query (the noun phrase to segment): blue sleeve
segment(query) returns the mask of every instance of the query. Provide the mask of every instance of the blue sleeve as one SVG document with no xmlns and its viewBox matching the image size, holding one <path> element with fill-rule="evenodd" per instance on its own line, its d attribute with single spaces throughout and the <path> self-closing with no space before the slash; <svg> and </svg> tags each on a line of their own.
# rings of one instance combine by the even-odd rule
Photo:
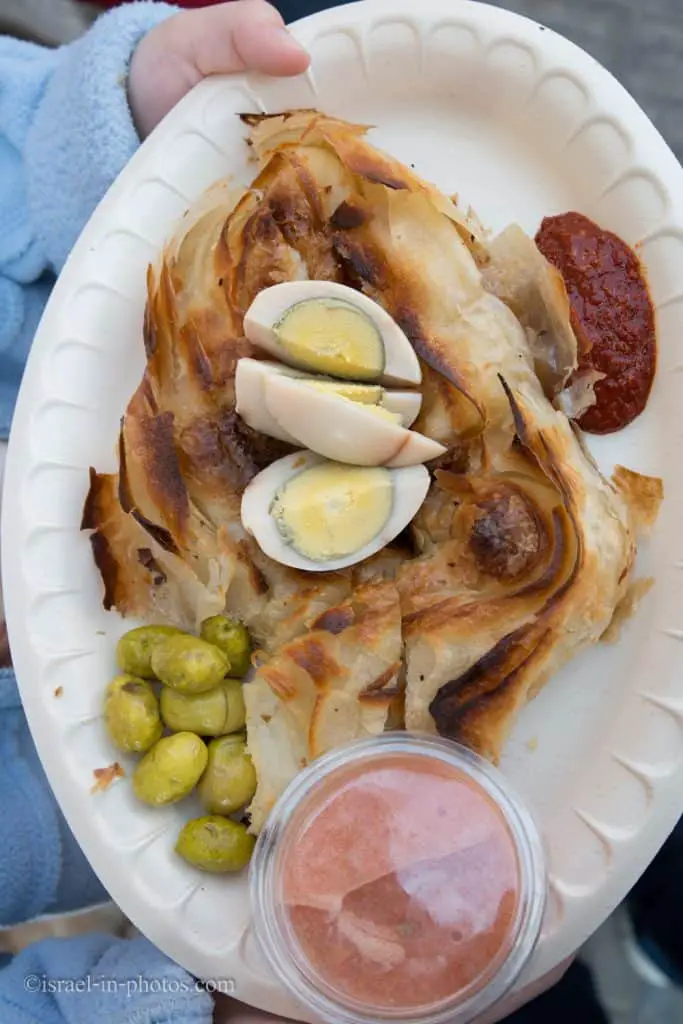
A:
<svg viewBox="0 0 683 1024">
<path fill-rule="evenodd" d="M 145 939 L 123 940 L 100 934 L 91 934 L 75 938 L 43 941 L 28 948 L 0 971 L 0 1019 L 3 1024 L 122 1024 L 211 1024 L 213 1016 L 213 1000 L 185 971 L 164 956 Z"/>
<path fill-rule="evenodd" d="M 6 436 L 26 357 L 54 278 L 92 210 L 139 144 L 127 104 L 126 79 L 130 56 L 143 34 L 175 10 L 167 4 L 133 3 L 102 17 L 82 39 L 67 47 L 51 50 L 0 36 L 0 436 Z M 44 914 L 72 909 L 108 898 L 83 857 L 57 808 L 28 733 L 11 672 L 0 671 L 0 701 L 0 927 Z"/>
<path fill-rule="evenodd" d="M 0 928 L 22 923 L 46 914 L 66 913 L 109 900 L 108 894 L 92 871 L 58 807 L 35 749 L 21 705 L 13 673 L 8 669 L 1 669 L 0 674 L 0 806 Z"/>
<path fill-rule="evenodd" d="M 7 436 L 19 383 L 31 341 L 52 283 L 91 213 L 139 144 L 128 105 L 126 89 L 128 64 L 135 47 L 144 34 L 176 10 L 166 3 L 132 2 L 101 17 L 84 37 L 70 45 L 54 51 L 6 37 L 0 37 L 0 438 Z"/>
<path fill-rule="evenodd" d="M 70 46 L 53 51 L 0 37 L 0 436 L 7 436 L 16 394 L 31 341 L 54 280 L 88 217 L 139 144 L 125 97 L 129 59 L 140 37 L 174 10 L 169 5 L 143 2 L 130 4 L 101 18 L 86 36 Z M 128 941 L 102 935 L 88 935 L 68 940 L 50 940 L 29 947 L 0 969 L 0 1021 L 4 1024 L 90 1024 L 94 1021 L 115 1021 L 119 1024 L 211 1024 L 213 1003 L 188 974 L 143 939 Z M 10 670 L 0 670 L 0 927 L 22 922 L 45 913 L 60 913 L 107 899 L 107 895 L 85 860 L 56 804 L 33 745 Z"/>
</svg>

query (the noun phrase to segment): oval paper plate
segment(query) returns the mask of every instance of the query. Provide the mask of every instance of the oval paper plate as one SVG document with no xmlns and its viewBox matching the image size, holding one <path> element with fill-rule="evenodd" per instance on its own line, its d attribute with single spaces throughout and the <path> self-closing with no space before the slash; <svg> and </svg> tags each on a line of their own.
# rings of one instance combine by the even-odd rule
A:
<svg viewBox="0 0 683 1024">
<path fill-rule="evenodd" d="M 114 470 L 118 421 L 144 366 L 141 327 L 145 295 L 145 269 L 188 206 L 213 180 L 231 173 L 246 181 L 251 176 L 238 112 L 316 106 L 329 113 L 375 125 L 370 139 L 473 208 L 492 230 L 516 220 L 532 234 L 544 215 L 577 208 L 637 247 L 646 267 L 658 313 L 659 371 L 648 409 L 630 428 L 590 443 L 604 471 L 617 462 L 664 477 L 666 497 L 653 540 L 640 555 L 639 571 L 657 582 L 615 645 L 596 648 L 577 659 L 523 712 L 501 765 L 534 807 L 546 833 L 551 863 L 551 902 L 543 940 L 525 981 L 537 977 L 571 954 L 622 898 L 672 828 L 683 806 L 683 490 L 681 415 L 683 380 L 683 171 L 651 123 L 620 85 L 590 57 L 548 29 L 497 8 L 449 0 L 373 0 L 321 13 L 299 24 L 296 31 L 314 55 L 311 74 L 289 82 L 237 77 L 205 81 L 182 102 L 140 150 L 95 213 L 71 255 L 38 329 L 21 392 L 8 458 L 3 529 L 4 584 L 13 653 L 27 714 L 44 766 L 72 828 L 106 887 L 132 920 L 168 954 L 202 978 L 233 980 L 236 997 L 269 1010 L 296 1015 L 297 1009 L 272 978 L 252 938 L 246 879 L 197 875 L 172 850 L 186 807 L 153 811 L 136 802 L 126 781 L 92 796 L 93 770 L 116 759 L 101 723 L 102 692 L 114 669 L 114 644 L 124 625 L 101 608 L 101 585 L 79 525 L 90 465 Z"/>
</svg>

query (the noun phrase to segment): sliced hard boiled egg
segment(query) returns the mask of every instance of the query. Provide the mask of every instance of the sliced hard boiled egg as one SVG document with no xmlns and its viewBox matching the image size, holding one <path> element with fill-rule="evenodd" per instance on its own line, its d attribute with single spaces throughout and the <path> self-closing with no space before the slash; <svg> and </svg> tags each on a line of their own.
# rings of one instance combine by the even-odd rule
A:
<svg viewBox="0 0 683 1024">
<path fill-rule="evenodd" d="M 306 446 L 289 433 L 269 412 L 265 403 L 265 381 L 273 376 L 295 379 L 322 394 L 331 394 L 369 409 L 385 410 L 390 413 L 398 415 L 403 426 L 409 427 L 418 416 L 422 400 L 419 392 L 401 391 L 388 391 L 379 385 L 350 383 L 311 376 L 277 362 L 242 358 L 237 363 L 235 383 L 236 397 L 236 411 L 251 428 L 290 444 Z"/>
<path fill-rule="evenodd" d="M 245 315 L 244 330 L 249 341 L 292 366 L 347 380 L 380 382 L 390 384 L 402 383 L 415 385 L 421 383 L 421 371 L 418 359 L 405 333 L 383 308 L 362 293 L 338 283 L 321 281 L 300 281 L 277 284 L 260 292 Z"/>
<path fill-rule="evenodd" d="M 414 391 L 389 390 L 379 385 L 372 384 L 348 383 L 316 376 L 300 374 L 297 378 L 307 385 L 322 393 L 332 394 L 367 407 L 371 407 L 397 414 L 403 426 L 410 426 L 419 415 L 422 399 L 421 393 Z"/>
<path fill-rule="evenodd" d="M 332 393 L 339 397 L 365 405 L 377 405 L 381 400 L 384 389 L 379 384 L 366 384 L 341 381 L 317 376 L 300 374 L 298 378 L 317 391 L 328 394 Z"/>
<path fill-rule="evenodd" d="M 366 559 L 391 542 L 413 519 L 426 497 L 430 481 L 429 472 L 421 465 L 398 469 L 353 466 L 331 462 L 311 452 L 299 452 L 278 460 L 255 477 L 244 491 L 241 509 L 242 522 L 246 531 L 252 535 L 265 554 L 281 564 L 314 572 L 337 570 Z"/>
<path fill-rule="evenodd" d="M 417 392 L 405 391 L 391 391 L 385 390 L 380 403 L 380 408 L 399 415 L 403 427 L 409 427 L 418 418 L 423 397 Z"/>
<path fill-rule="evenodd" d="M 265 384 L 269 377 L 278 376 L 294 376 L 298 372 L 279 363 L 243 358 L 237 361 L 235 380 L 235 409 L 247 425 L 253 429 L 282 441 L 296 446 L 298 442 L 268 413 L 265 404 Z"/>
<path fill-rule="evenodd" d="M 398 421 L 405 427 L 409 427 L 419 415 L 422 401 L 421 393 L 413 391 L 389 390 L 377 385 L 347 383 L 316 377 L 302 375 L 297 377 L 301 382 L 323 394 L 332 394 L 380 412 L 384 411 L 398 415 Z"/>
<path fill-rule="evenodd" d="M 298 444 L 331 460 L 361 466 L 402 467 L 426 462 L 439 457 L 446 450 L 442 445 L 419 433 L 406 429 L 402 424 L 400 415 L 382 407 L 365 405 L 309 387 L 307 382 L 274 374 L 264 382 L 264 404 L 268 415 L 290 436 L 295 438 Z"/>
</svg>

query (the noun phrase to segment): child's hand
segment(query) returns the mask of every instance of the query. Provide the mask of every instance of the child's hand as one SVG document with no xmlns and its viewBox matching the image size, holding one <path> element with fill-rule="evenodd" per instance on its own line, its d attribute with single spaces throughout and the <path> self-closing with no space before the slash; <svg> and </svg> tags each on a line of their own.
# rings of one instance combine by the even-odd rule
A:
<svg viewBox="0 0 683 1024">
<path fill-rule="evenodd" d="M 181 12 L 154 28 L 138 45 L 131 62 L 128 87 L 131 110 L 140 136 L 144 138 L 186 93 L 203 78 L 212 74 L 257 71 L 276 76 L 291 76 L 305 72 L 309 62 L 307 53 L 286 30 L 280 14 L 264 0 L 234 0 L 206 8 Z"/>
</svg>

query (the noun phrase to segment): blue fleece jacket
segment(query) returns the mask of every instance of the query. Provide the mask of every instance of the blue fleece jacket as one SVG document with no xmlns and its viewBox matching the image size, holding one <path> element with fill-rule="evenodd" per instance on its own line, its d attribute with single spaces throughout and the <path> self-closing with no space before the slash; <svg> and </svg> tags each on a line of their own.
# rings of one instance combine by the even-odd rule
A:
<svg viewBox="0 0 683 1024">
<path fill-rule="evenodd" d="M 89 216 L 139 144 L 127 103 L 126 78 L 131 55 L 141 36 L 175 10 L 164 3 L 132 3 L 102 17 L 80 41 L 54 51 L 0 36 L 0 438 L 7 437 L 25 359 L 52 283 Z M 53 940 L 34 945 L 0 969 L 0 1023 L 13 1024 L 209 1024 L 213 1002 L 188 975 L 145 940 L 124 941 L 100 934 L 69 940 Z M 1 671 L 0 684 L 0 927 L 106 900 L 107 895 L 86 862 L 57 807 L 31 741 L 11 671 Z M 133 986 L 135 978 L 158 982 Z"/>
</svg>

